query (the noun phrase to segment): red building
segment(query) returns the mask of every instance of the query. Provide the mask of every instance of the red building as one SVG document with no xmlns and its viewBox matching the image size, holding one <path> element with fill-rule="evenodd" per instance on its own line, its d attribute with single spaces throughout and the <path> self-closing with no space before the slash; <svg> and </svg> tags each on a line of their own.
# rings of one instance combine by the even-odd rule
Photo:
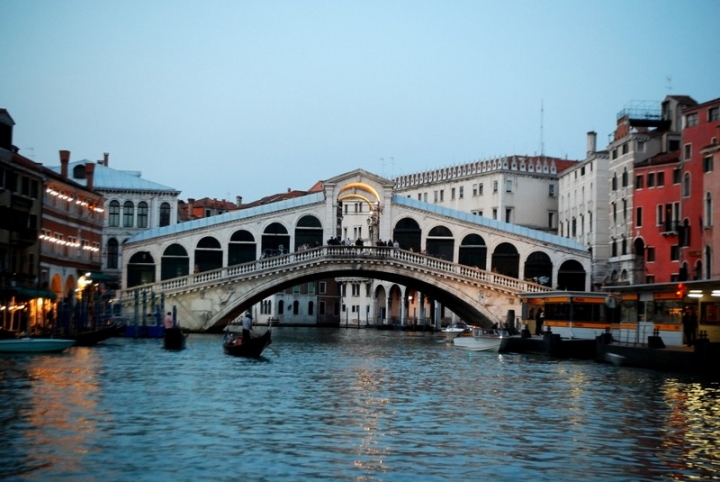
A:
<svg viewBox="0 0 720 482">
<path fill-rule="evenodd" d="M 713 168 L 712 157 L 703 153 L 706 147 L 717 143 L 718 129 L 720 125 L 720 98 L 685 109 L 683 113 L 683 124 L 681 153 L 682 159 L 681 222 L 679 237 L 680 249 L 680 281 L 702 279 L 707 272 L 703 270 L 703 250 L 705 242 L 704 226 L 710 226 L 711 220 L 707 217 L 706 204 L 708 197 L 712 200 L 712 190 L 706 189 L 705 176 L 712 177 Z"/>
<path fill-rule="evenodd" d="M 720 279 L 720 262 L 713 262 L 714 254 L 720 255 L 720 209 L 714 207 L 714 200 L 720 200 L 720 127 L 717 127 L 716 135 L 711 139 L 711 143 L 700 151 L 703 158 L 703 165 L 706 170 L 703 175 L 704 186 L 703 233 L 704 246 L 703 251 L 704 272 L 703 279 Z"/>
<path fill-rule="evenodd" d="M 636 255 L 641 255 L 644 262 L 644 280 L 637 280 L 642 283 L 659 283 L 677 281 L 680 276 L 679 232 L 681 179 L 680 150 L 661 153 L 634 165 L 634 202 L 635 206 L 634 223 L 636 231 L 634 241 L 634 251 Z"/>
</svg>

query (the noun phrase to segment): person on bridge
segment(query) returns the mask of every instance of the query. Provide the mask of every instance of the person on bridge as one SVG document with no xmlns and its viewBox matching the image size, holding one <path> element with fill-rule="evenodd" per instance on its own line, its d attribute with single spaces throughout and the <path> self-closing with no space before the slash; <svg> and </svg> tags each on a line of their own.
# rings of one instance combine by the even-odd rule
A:
<svg viewBox="0 0 720 482">
<path fill-rule="evenodd" d="M 164 318 L 164 328 L 167 329 L 171 329 L 175 326 L 174 325 L 172 314 L 171 312 L 168 312 Z"/>
<path fill-rule="evenodd" d="M 243 327 L 242 332 L 242 337 L 243 343 L 249 341 L 251 337 L 250 332 L 252 329 L 252 318 L 250 312 L 246 312 L 242 322 Z"/>
</svg>

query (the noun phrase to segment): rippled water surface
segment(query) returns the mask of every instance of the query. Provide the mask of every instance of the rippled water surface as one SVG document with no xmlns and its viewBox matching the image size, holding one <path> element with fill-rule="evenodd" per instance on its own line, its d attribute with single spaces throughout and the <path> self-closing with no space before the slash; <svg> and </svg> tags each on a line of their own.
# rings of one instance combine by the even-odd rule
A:
<svg viewBox="0 0 720 482">
<path fill-rule="evenodd" d="M 718 382 L 580 361 L 558 361 L 536 356 L 468 353 L 441 342 L 437 335 L 370 330 L 275 328 L 273 346 L 261 360 L 250 360 L 223 355 L 220 335 L 192 335 L 184 352 L 163 351 L 160 340 L 115 338 L 93 348 L 73 348 L 60 355 L 0 356 L 0 479 L 17 480 L 129 481 L 146 480 L 342 481 L 551 480 L 720 480 Z"/>
</svg>

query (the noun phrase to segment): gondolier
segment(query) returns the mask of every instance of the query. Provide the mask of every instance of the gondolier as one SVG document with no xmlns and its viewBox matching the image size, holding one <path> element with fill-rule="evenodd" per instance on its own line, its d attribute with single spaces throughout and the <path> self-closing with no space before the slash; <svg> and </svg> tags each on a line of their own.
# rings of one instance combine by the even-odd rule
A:
<svg viewBox="0 0 720 482">
<path fill-rule="evenodd" d="M 251 336 L 250 332 L 252 329 L 252 317 L 249 311 L 247 311 L 242 321 L 243 328 L 242 329 L 242 335 L 243 343 L 249 341 Z"/>
</svg>

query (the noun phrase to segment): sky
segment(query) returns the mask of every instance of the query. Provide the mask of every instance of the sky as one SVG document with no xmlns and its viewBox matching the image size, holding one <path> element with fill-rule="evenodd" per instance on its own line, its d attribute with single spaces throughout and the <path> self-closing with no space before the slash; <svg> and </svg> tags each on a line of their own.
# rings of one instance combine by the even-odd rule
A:
<svg viewBox="0 0 720 482">
<path fill-rule="evenodd" d="M 6 108 L 15 121 L 13 142 L 25 156 L 47 166 L 59 166 L 58 150 L 71 150 L 71 161 L 100 160 L 108 152 L 110 168 L 142 172 L 143 178 L 179 190 L 181 199 L 205 197 L 248 202 L 289 189 L 308 190 L 313 184 L 359 168 L 387 178 L 507 155 L 544 155 L 579 160 L 585 159 L 587 131 L 598 132 L 598 150 L 606 147 L 618 113 L 632 101 L 661 101 L 668 95 L 688 95 L 702 103 L 720 97 L 720 0 L 471 0 L 331 0 L 205 0 L 0 0 L 0 108 Z"/>
</svg>

